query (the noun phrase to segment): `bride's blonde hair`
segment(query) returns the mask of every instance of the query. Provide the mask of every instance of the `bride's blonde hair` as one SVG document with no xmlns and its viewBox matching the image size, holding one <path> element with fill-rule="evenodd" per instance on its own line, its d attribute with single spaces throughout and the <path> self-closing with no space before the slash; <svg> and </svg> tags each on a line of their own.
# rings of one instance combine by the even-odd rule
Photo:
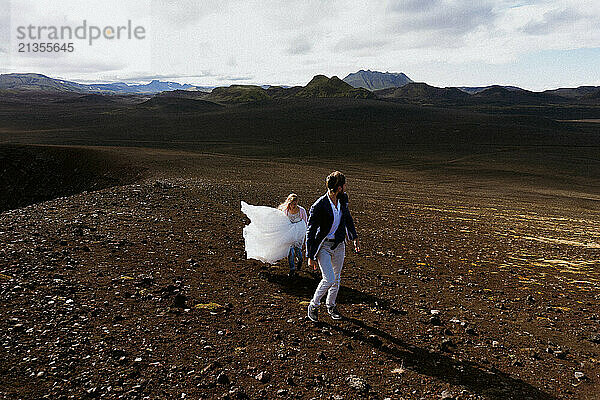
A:
<svg viewBox="0 0 600 400">
<path fill-rule="evenodd" d="M 286 212 L 292 202 L 298 200 L 298 198 L 297 194 L 293 193 L 291 193 L 284 202 L 279 205 L 278 208 L 280 210 Z"/>
</svg>

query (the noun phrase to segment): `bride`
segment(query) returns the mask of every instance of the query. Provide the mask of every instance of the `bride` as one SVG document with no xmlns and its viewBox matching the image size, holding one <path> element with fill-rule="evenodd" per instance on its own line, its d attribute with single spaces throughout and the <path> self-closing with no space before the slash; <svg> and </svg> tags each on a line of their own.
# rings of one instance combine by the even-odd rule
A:
<svg viewBox="0 0 600 400">
<path fill-rule="evenodd" d="M 305 209 L 298 205 L 298 196 L 292 193 L 287 197 L 286 201 L 277 208 L 262 206 L 256 206 L 241 202 L 241 211 L 250 219 L 251 223 L 243 228 L 243 236 L 245 240 L 245 247 L 248 259 L 254 259 L 273 264 L 287 256 L 290 263 L 290 275 L 293 276 L 302 262 L 302 249 L 305 239 L 307 223 L 307 214 Z"/>
</svg>

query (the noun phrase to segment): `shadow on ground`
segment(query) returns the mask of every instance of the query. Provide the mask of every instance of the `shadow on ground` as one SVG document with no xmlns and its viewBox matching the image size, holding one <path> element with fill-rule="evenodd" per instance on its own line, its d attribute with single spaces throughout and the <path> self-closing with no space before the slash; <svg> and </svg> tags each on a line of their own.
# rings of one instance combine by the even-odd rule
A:
<svg viewBox="0 0 600 400">
<path fill-rule="evenodd" d="M 405 368 L 420 374 L 436 378 L 453 385 L 462 386 L 473 392 L 494 400 L 519 399 L 517 400 L 536 399 L 552 400 L 557 398 L 513 377 L 495 368 L 487 368 L 471 361 L 458 361 L 443 353 L 427 350 L 408 343 L 378 328 L 369 325 L 358 319 L 350 317 L 344 319 L 340 324 L 316 323 L 321 326 L 327 326 L 331 329 L 351 339 L 370 346 L 385 354 L 391 359 L 403 364 Z M 270 282 L 277 284 L 288 294 L 305 299 L 311 297 L 320 276 L 312 279 L 308 277 L 300 276 L 293 278 L 283 275 L 264 271 L 260 273 Z M 339 304 L 366 304 L 394 314 L 402 314 L 406 311 L 394 309 L 386 300 L 343 285 L 340 289 Z"/>
<path fill-rule="evenodd" d="M 313 296 L 314 291 L 322 275 L 311 272 L 312 277 L 298 276 L 291 278 L 286 275 L 276 274 L 266 271 L 262 271 L 261 275 L 265 277 L 269 282 L 278 284 L 288 293 L 300 298 L 309 299 Z M 392 307 L 389 301 L 373 295 L 359 291 L 355 289 L 342 285 L 338 295 L 339 304 L 363 304 L 383 310 L 387 311 L 396 315 L 401 315 L 406 314 L 406 311 Z"/>
</svg>

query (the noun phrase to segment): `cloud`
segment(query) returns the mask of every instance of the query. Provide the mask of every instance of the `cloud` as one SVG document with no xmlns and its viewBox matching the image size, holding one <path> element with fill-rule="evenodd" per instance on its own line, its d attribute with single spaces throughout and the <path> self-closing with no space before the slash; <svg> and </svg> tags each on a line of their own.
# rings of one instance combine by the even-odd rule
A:
<svg viewBox="0 0 600 400">
<path fill-rule="evenodd" d="M 219 76 L 217 79 L 217 80 L 222 81 L 249 81 L 254 79 L 254 77 L 252 76 L 232 76 L 228 75 L 230 76 Z"/>
<path fill-rule="evenodd" d="M 196 78 L 213 77 L 217 77 L 218 75 L 213 74 L 208 71 L 202 71 L 196 74 L 162 74 L 140 75 L 125 75 L 120 78 L 121 80 L 134 81 L 140 81 L 163 80 L 168 80 L 188 78 Z"/>
<path fill-rule="evenodd" d="M 333 47 L 334 52 L 343 52 L 363 50 L 367 49 L 375 51 L 385 46 L 388 42 L 388 40 L 369 37 L 363 37 L 357 35 L 347 36 L 338 41 Z"/>
<path fill-rule="evenodd" d="M 10 30 L 11 26 L 10 19 L 10 11 L 8 7 L 4 4 L 0 2 L 0 43 L 5 44 L 9 43 L 10 39 Z"/>
<path fill-rule="evenodd" d="M 173 81 L 185 83 L 194 83 L 206 78 L 221 82 L 236 81 L 249 81 L 255 78 L 252 76 L 241 76 L 217 74 L 212 73 L 208 71 L 203 71 L 196 74 L 158 74 L 148 75 L 136 73 L 130 74 L 122 74 L 118 73 L 114 74 L 103 74 L 101 79 L 77 79 L 77 82 L 84 83 L 96 83 L 110 81 L 116 81 L 128 83 L 135 83 L 146 82 L 154 80 L 167 81 Z"/>
<path fill-rule="evenodd" d="M 227 61 L 226 65 L 230 67 L 237 67 L 238 65 L 238 64 L 237 60 L 235 56 L 230 56 Z"/>
<path fill-rule="evenodd" d="M 461 35 L 469 32 L 480 26 L 493 24 L 497 14 L 494 9 L 494 3 L 489 1 L 482 1 L 474 3 L 460 3 L 452 1 L 432 0 L 426 0 L 420 5 L 412 1 L 398 2 L 404 4 L 409 4 L 409 7 L 401 7 L 397 3 L 394 8 L 395 12 L 391 14 L 389 30 L 400 33 L 426 31 L 442 31 L 446 34 Z"/>
<path fill-rule="evenodd" d="M 0 46 L 11 51 L 11 64 L 1 61 L 12 70 L 22 69 L 61 74 L 71 79 L 148 81 L 153 79 L 172 80 L 204 86 L 242 82 L 277 84 L 305 84 L 316 73 L 343 76 L 360 68 L 403 71 L 417 79 L 425 80 L 444 71 L 452 80 L 431 79 L 430 84 L 449 85 L 473 69 L 472 76 L 491 71 L 498 65 L 512 65 L 541 51 L 600 47 L 600 33 L 596 21 L 600 20 L 600 3 L 594 0 L 486 0 L 471 2 L 460 0 L 221 0 L 138 0 L 134 2 L 107 0 L 110 5 L 69 0 L 12 0 L 13 23 L 18 21 L 48 24 L 80 23 L 83 18 L 98 24 L 115 23 L 129 18 L 148 27 L 148 41 L 133 44 L 125 41 L 78 47 L 74 58 L 15 57 L 9 41 L 0 40 Z M 6 14 L 0 11 L 0 39 L 5 31 L 10 35 Z M 582 59 L 580 70 L 590 70 Z M 0 10 L 7 0 L 0 0 Z"/>
<path fill-rule="evenodd" d="M 16 62 L 13 62 L 13 67 L 23 67 L 34 68 L 40 70 L 59 71 L 66 74 L 72 73 L 81 74 L 93 74 L 121 70 L 127 66 L 126 62 L 122 61 L 104 61 L 90 60 L 84 61 L 77 59 L 70 59 L 52 58 L 52 56 L 46 56 L 42 57 L 32 58 L 26 60 L 21 59 Z"/>
<path fill-rule="evenodd" d="M 210 14 L 225 13 L 232 0 L 207 1 L 205 0 L 151 0 L 151 12 L 154 20 L 160 25 L 160 21 L 165 21 L 170 25 L 179 28 L 196 25 L 201 19 Z"/>
<path fill-rule="evenodd" d="M 292 40 L 287 48 L 287 52 L 294 55 L 305 54 L 309 53 L 313 49 L 313 45 L 306 37 L 299 36 Z"/>
<path fill-rule="evenodd" d="M 531 21 L 522 28 L 523 32 L 530 35 L 547 35 L 559 29 L 566 27 L 573 27 L 574 24 L 579 21 L 586 18 L 586 17 L 576 10 L 570 9 L 556 9 L 543 13 L 541 20 Z"/>
<path fill-rule="evenodd" d="M 340 18 L 341 14 L 346 7 L 351 7 L 347 2 L 315 0 L 293 1 L 269 0 L 260 0 L 260 7 L 253 3 L 254 12 L 260 15 L 262 21 L 277 30 L 298 32 L 305 33 L 326 24 L 330 21 Z M 245 3 L 239 1 L 235 4 Z"/>
<path fill-rule="evenodd" d="M 441 0 L 393 0 L 388 3 L 387 8 L 387 12 L 407 12 L 411 13 L 418 12 L 428 11 L 441 4 Z"/>
</svg>

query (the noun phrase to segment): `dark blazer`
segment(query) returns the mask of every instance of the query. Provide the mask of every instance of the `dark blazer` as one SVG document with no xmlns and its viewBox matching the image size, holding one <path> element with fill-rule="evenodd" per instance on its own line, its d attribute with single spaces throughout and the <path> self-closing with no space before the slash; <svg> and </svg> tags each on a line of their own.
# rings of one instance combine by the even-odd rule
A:
<svg viewBox="0 0 600 400">
<path fill-rule="evenodd" d="M 327 193 L 317 199 L 310 209 L 307 228 L 306 241 L 306 254 L 308 258 L 315 260 L 319 247 L 328 234 L 332 226 L 334 219 L 333 211 L 330 204 Z M 344 241 L 346 236 L 351 240 L 357 239 L 357 235 L 352 217 L 348 208 L 348 197 L 345 193 L 339 197 L 340 207 L 342 213 L 339 226 L 335 233 L 333 249 L 338 245 Z"/>
</svg>

